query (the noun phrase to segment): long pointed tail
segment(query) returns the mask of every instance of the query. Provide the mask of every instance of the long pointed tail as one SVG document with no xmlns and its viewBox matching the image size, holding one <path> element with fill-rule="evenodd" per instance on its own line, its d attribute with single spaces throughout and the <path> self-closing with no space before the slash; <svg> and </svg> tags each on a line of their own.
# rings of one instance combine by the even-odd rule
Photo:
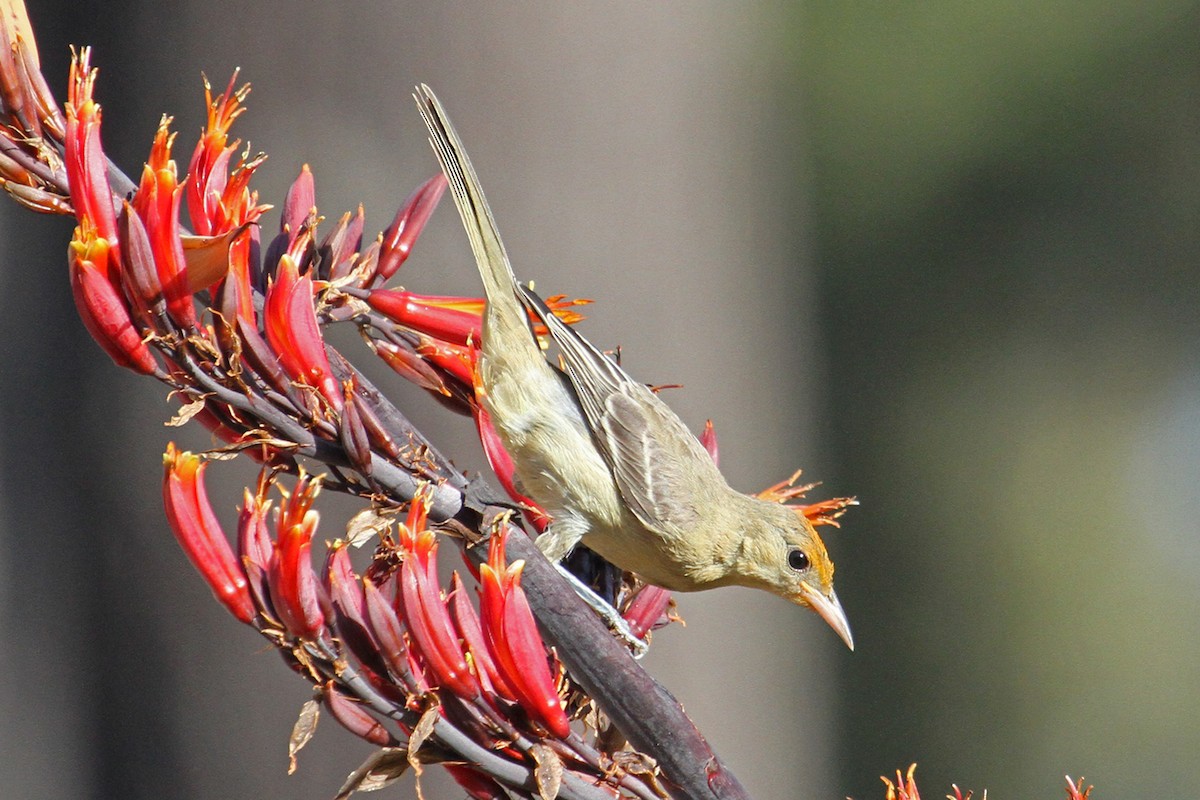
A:
<svg viewBox="0 0 1200 800">
<path fill-rule="evenodd" d="M 429 139 L 445 175 L 468 236 L 483 282 L 489 308 L 490 335 L 517 335 L 530 338 L 526 313 L 519 299 L 520 291 L 495 222 L 475 171 L 459 137 L 441 103 L 427 85 L 421 84 L 413 94 L 430 135 Z"/>
</svg>

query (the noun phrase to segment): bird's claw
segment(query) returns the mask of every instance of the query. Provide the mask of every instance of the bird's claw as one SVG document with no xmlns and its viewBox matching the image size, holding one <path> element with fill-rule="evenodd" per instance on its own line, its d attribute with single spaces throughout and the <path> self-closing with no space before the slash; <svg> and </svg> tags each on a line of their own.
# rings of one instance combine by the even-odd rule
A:
<svg viewBox="0 0 1200 800">
<path fill-rule="evenodd" d="M 597 613 L 606 625 L 630 650 L 635 659 L 641 659 L 649 650 L 649 642 L 634 634 L 628 623 L 615 608 L 576 576 L 560 564 L 556 564 L 557 569 L 569 581 L 576 592 L 592 610 Z"/>
</svg>

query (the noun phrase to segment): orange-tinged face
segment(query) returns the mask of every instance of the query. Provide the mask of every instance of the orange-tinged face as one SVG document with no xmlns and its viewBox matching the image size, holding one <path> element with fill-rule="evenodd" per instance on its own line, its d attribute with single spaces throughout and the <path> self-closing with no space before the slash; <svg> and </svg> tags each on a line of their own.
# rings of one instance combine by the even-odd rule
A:
<svg viewBox="0 0 1200 800">
<path fill-rule="evenodd" d="M 745 518 L 751 520 L 741 547 L 742 554 L 737 570 L 746 578 L 741 582 L 763 588 L 817 613 L 839 636 L 853 650 L 853 641 L 848 620 L 833 587 L 834 566 L 821 539 L 807 518 L 790 507 L 762 500 L 751 500 Z"/>
</svg>

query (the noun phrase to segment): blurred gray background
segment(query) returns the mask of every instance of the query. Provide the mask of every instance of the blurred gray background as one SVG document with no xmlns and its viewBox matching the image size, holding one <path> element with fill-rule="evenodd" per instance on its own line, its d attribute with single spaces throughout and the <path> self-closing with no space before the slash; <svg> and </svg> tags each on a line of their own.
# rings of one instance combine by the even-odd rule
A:
<svg viewBox="0 0 1200 800">
<path fill-rule="evenodd" d="M 236 65 L 255 88 L 234 133 L 271 155 L 255 185 L 275 204 L 305 161 L 315 170 L 320 209 L 329 219 L 364 202 L 369 233 L 382 229 L 411 188 L 436 171 L 409 94 L 415 81 L 430 82 L 448 106 L 480 171 L 519 274 L 544 290 L 597 298 L 583 331 L 603 346 L 623 345 L 626 367 L 647 382 L 685 384 L 668 398 L 695 429 L 714 417 L 730 482 L 756 490 L 800 467 L 829 494 L 858 494 L 864 503 L 827 537 L 859 648 L 851 655 L 815 617 L 762 594 L 733 589 L 679 599 L 688 626 L 660 633 L 647 665 L 675 692 L 756 798 L 881 798 L 878 776 L 914 761 L 927 796 L 938 797 L 954 782 L 1002 797 L 1061 797 L 1062 773 L 1085 774 L 1103 796 L 1188 797 L 1199 778 L 1200 628 L 1200 268 L 1200 4 L 1179 2 L 904 4 L 300 4 L 37 2 L 30 9 L 51 84 L 64 95 L 67 43 L 96 45 L 108 153 L 136 175 L 161 113 L 175 114 L 183 165 L 203 121 L 201 70 L 220 88 Z M 68 222 L 38 217 L 0 203 L 4 313 L 0 315 L 0 771 L 6 798 L 327 798 L 370 749 L 328 721 L 286 777 L 286 736 L 307 691 L 272 652 L 213 603 L 166 530 L 159 501 L 160 453 L 170 437 L 203 447 L 203 437 L 164 428 L 163 391 L 114 367 L 76 322 L 65 275 Z M 450 205 L 440 211 L 399 280 L 422 291 L 477 294 L 477 277 Z M 483 464 L 468 424 L 394 382 L 406 411 L 465 468 Z M 217 464 L 211 494 L 231 511 L 251 471 Z M 330 538 L 353 506 L 332 503 L 322 523 Z M 455 788 L 428 785 L 428 797 L 462 796 Z"/>
</svg>

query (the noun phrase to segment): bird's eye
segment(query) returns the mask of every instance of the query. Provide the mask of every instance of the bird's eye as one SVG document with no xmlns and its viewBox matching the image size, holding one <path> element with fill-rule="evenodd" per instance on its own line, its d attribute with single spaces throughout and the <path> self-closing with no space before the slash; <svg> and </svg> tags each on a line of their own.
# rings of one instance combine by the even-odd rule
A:
<svg viewBox="0 0 1200 800">
<path fill-rule="evenodd" d="M 809 558 L 801 549 L 791 549 L 788 554 L 788 566 L 797 571 L 803 571 L 809 568 L 810 564 Z"/>
</svg>

